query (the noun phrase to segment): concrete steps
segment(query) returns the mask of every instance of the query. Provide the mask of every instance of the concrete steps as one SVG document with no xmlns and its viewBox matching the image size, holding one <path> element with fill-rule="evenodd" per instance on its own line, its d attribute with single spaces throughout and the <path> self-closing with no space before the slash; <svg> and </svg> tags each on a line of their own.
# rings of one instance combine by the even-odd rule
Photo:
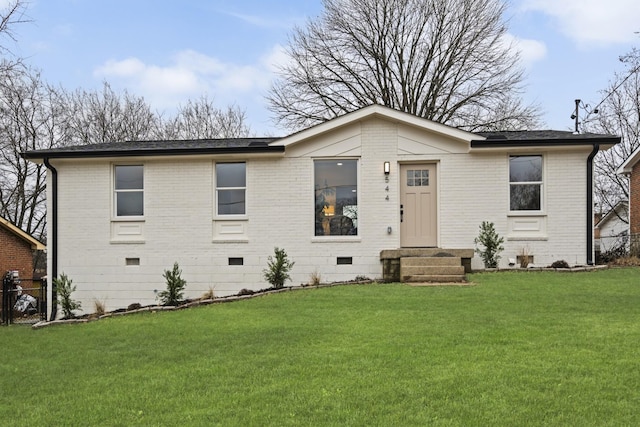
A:
<svg viewBox="0 0 640 427">
<path fill-rule="evenodd" d="M 410 257 L 400 257 L 400 275 L 401 281 L 414 283 L 419 282 L 435 282 L 439 283 L 448 282 L 465 282 L 465 268 L 460 257 L 450 256 L 444 256 L 440 257 L 436 256 L 410 256 Z"/>
</svg>

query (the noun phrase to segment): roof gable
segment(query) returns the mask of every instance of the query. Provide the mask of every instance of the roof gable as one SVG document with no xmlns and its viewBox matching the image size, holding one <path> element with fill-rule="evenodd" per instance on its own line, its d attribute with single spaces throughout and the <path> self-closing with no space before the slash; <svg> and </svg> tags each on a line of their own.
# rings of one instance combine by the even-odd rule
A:
<svg viewBox="0 0 640 427">
<path fill-rule="evenodd" d="M 638 147 L 621 165 L 616 172 L 621 175 L 630 175 L 632 172 L 634 167 L 640 159 L 640 147 Z"/>
<path fill-rule="evenodd" d="M 382 118 L 394 122 L 417 128 L 447 137 L 462 142 L 468 143 L 472 140 L 485 139 L 482 136 L 439 123 L 377 104 L 374 104 L 343 115 L 277 140 L 269 144 L 272 146 L 279 146 L 288 147 L 355 123 L 372 118 Z"/>
<path fill-rule="evenodd" d="M 621 217 L 628 217 L 629 210 L 628 207 L 628 201 L 624 200 L 620 201 L 604 215 L 602 217 L 595 227 L 602 228 L 609 222 L 616 219 L 621 221 Z"/>
<path fill-rule="evenodd" d="M 25 241 L 31 245 L 32 249 L 37 250 L 45 250 L 45 245 L 9 221 L 1 217 L 0 218 L 0 226 L 19 238 Z"/>
</svg>

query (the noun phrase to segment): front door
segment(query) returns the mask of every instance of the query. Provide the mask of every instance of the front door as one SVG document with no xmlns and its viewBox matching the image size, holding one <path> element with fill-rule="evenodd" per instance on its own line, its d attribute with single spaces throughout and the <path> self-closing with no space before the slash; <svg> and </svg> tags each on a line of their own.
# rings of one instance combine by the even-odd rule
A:
<svg viewBox="0 0 640 427">
<path fill-rule="evenodd" d="M 437 247 L 437 205 L 436 164 L 409 164 L 400 166 L 401 192 L 400 196 L 401 224 L 401 247 Z"/>
</svg>

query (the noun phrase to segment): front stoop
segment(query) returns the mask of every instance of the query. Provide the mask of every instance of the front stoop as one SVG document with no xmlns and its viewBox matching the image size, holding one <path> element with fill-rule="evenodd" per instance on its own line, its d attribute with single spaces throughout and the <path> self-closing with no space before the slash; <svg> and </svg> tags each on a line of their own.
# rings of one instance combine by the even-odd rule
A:
<svg viewBox="0 0 640 427">
<path fill-rule="evenodd" d="M 383 279 L 388 282 L 430 283 L 465 282 L 465 273 L 471 273 L 471 259 L 474 254 L 474 249 L 414 248 L 409 249 L 394 249 L 381 251 L 380 258 L 383 263 Z"/>
<path fill-rule="evenodd" d="M 459 282 L 465 280 L 465 272 L 460 257 L 404 257 L 400 259 L 400 277 L 402 282 L 436 282 L 440 283 L 445 282 Z"/>
</svg>

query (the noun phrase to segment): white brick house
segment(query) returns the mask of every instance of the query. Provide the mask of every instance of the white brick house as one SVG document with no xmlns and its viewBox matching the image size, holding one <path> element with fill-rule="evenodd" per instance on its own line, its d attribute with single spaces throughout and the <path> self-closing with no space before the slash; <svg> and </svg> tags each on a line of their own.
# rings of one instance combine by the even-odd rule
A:
<svg viewBox="0 0 640 427">
<path fill-rule="evenodd" d="M 237 293 L 241 288 L 260 289 L 268 287 L 261 274 L 275 246 L 284 248 L 295 264 L 292 274 L 293 284 L 308 283 L 313 272 L 319 273 L 324 281 L 352 280 L 357 277 L 400 279 L 393 262 L 415 253 L 417 247 L 454 254 L 467 259 L 466 269 L 483 267 L 477 256 L 468 264 L 481 221 L 491 221 L 505 241 L 501 268 L 525 248 L 538 266 L 562 259 L 573 265 L 593 262 L 592 187 L 592 159 L 598 150 L 610 148 L 620 138 L 604 135 L 575 135 L 570 132 L 532 131 L 473 134 L 384 107 L 373 105 L 283 138 L 253 138 L 222 140 L 124 142 L 24 152 L 25 158 L 48 165 L 48 194 L 49 278 L 65 272 L 78 288 L 74 296 L 82 302 L 85 312 L 92 312 L 93 300 L 103 301 L 110 310 L 136 302 L 144 305 L 156 302 L 156 292 L 165 288 L 162 272 L 178 262 L 188 283 L 185 295 L 194 299 L 212 287 L 218 296 Z"/>
</svg>

